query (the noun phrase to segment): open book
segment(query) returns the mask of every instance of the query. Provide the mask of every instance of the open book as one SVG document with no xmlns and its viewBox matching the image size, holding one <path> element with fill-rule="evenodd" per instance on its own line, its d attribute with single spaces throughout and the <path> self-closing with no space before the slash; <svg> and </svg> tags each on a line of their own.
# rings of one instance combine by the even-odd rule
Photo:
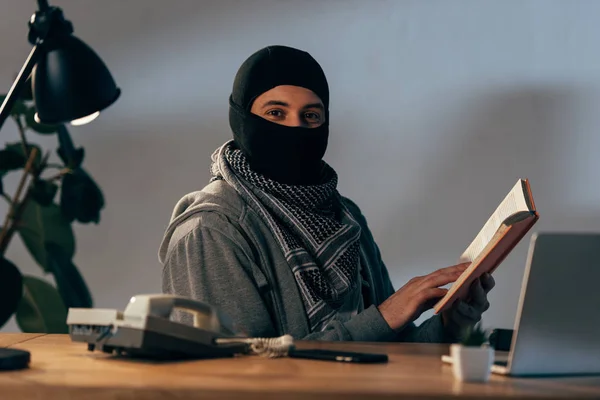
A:
<svg viewBox="0 0 600 400">
<path fill-rule="evenodd" d="M 436 303 L 434 310 L 436 314 L 451 306 L 456 299 L 466 299 L 472 282 L 486 272 L 492 273 L 538 220 L 539 216 L 536 210 L 528 180 L 520 179 L 500 204 L 470 245 L 466 249 L 459 259 L 459 263 L 471 262 L 471 264 L 452 285 L 445 296 Z"/>
</svg>

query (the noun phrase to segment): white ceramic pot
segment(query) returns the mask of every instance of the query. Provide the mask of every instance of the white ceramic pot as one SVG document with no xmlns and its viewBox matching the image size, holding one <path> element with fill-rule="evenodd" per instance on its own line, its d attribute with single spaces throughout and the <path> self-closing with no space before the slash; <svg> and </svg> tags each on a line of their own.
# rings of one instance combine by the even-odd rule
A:
<svg viewBox="0 0 600 400">
<path fill-rule="evenodd" d="M 453 368 L 454 376 L 461 381 L 466 382 L 487 382 L 489 379 L 494 358 L 494 349 L 488 346 L 474 347 L 464 346 L 460 344 L 452 344 L 449 351 L 453 361 Z"/>
</svg>

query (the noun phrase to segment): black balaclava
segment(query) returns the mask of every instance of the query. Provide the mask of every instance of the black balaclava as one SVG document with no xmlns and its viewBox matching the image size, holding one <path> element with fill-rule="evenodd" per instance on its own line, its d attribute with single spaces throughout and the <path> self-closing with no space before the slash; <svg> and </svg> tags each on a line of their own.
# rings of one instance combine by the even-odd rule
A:
<svg viewBox="0 0 600 400">
<path fill-rule="evenodd" d="M 328 84 L 324 73 L 317 61 L 307 52 L 284 46 L 269 46 L 258 51 L 252 55 L 242 64 L 235 77 L 232 93 L 229 100 L 230 106 L 229 119 L 235 143 L 247 158 L 252 169 L 278 182 L 293 185 L 306 185 L 318 183 L 323 166 L 322 159 L 327 149 L 329 120 L 328 110 L 329 102 L 329 93 Z M 250 112 L 254 100 L 263 93 L 279 85 L 290 85 L 302 87 L 310 90 L 320 97 L 325 109 L 325 122 L 318 127 L 314 128 L 284 126 L 264 119 Z"/>
</svg>

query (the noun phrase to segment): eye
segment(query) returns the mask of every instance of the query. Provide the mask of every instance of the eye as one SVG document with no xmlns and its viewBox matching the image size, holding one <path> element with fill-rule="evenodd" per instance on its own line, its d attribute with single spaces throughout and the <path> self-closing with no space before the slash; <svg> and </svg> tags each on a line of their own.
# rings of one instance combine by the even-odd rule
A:
<svg viewBox="0 0 600 400">
<path fill-rule="evenodd" d="M 274 120 L 281 120 L 285 119 L 285 113 L 284 111 L 277 108 L 274 108 L 274 109 L 267 111 L 265 114 L 269 119 Z"/>
<path fill-rule="evenodd" d="M 304 113 L 304 117 L 307 121 L 312 122 L 320 122 L 321 118 L 320 114 L 315 112 L 311 112 L 313 111 L 309 112 L 306 112 Z"/>
<path fill-rule="evenodd" d="M 273 117 L 280 118 L 278 117 L 283 117 L 283 111 L 281 110 L 269 110 L 268 112 L 267 110 L 267 115 L 269 115 Z"/>
</svg>

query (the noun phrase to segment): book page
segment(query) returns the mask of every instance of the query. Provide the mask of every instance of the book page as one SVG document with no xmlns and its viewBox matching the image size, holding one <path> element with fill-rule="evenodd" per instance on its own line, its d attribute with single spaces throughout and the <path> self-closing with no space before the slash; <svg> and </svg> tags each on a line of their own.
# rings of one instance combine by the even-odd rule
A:
<svg viewBox="0 0 600 400">
<path fill-rule="evenodd" d="M 469 277 L 473 272 L 478 267 L 484 252 L 487 253 L 496 245 L 491 242 L 497 242 L 504 234 L 506 230 L 507 226 L 502 224 L 499 228 L 494 234 L 492 238 L 489 242 L 476 257 L 472 259 L 472 263 L 451 286 L 447 295 L 452 295 Z"/>
<path fill-rule="evenodd" d="M 516 213 L 529 210 L 526 200 L 524 190 L 524 180 L 519 180 L 490 217 L 473 241 L 461 256 L 458 262 L 473 262 L 490 242 L 504 221 L 511 216 Z"/>
</svg>

